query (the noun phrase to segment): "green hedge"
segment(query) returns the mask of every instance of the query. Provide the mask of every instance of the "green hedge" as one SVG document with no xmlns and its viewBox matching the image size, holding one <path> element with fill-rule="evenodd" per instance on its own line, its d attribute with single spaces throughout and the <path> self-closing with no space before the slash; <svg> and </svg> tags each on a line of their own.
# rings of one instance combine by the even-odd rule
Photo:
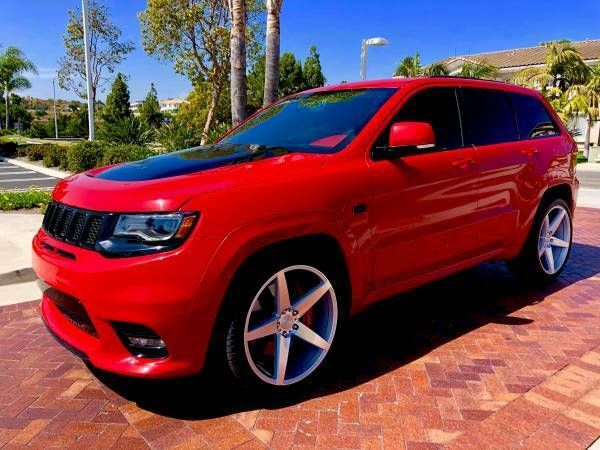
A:
<svg viewBox="0 0 600 450">
<path fill-rule="evenodd" d="M 145 159 L 156 154 L 153 150 L 143 146 L 128 144 L 123 145 L 108 146 L 104 153 L 102 164 L 107 165 L 135 161 Z"/>
<path fill-rule="evenodd" d="M 101 166 L 102 161 L 106 148 L 105 144 L 97 141 L 89 142 L 90 141 L 85 141 L 72 146 L 67 149 L 67 170 L 74 172 L 80 172 Z"/>
<path fill-rule="evenodd" d="M 22 192 L 18 192 L 0 191 L 0 211 L 9 211 L 21 209 L 40 208 L 45 209 L 51 198 L 50 192 L 38 190 L 33 188 L 28 191 Z"/>
<path fill-rule="evenodd" d="M 67 155 L 67 147 L 63 146 L 55 145 L 49 145 L 46 149 L 44 153 L 43 160 L 43 165 L 46 167 L 58 167 L 62 169 L 66 169 L 68 164 Z"/>
<path fill-rule="evenodd" d="M 32 144 L 25 147 L 24 152 L 26 157 L 32 161 L 39 161 L 43 159 L 47 146 L 47 145 Z M 21 154 L 21 149 L 18 153 Z"/>
</svg>

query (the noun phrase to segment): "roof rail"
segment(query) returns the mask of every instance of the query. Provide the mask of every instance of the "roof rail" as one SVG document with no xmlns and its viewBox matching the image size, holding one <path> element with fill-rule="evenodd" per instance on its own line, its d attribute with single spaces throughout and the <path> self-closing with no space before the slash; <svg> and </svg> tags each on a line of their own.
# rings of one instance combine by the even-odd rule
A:
<svg viewBox="0 0 600 450">
<path fill-rule="evenodd" d="M 504 84 L 512 84 L 505 81 L 488 79 L 484 79 L 473 77 L 467 77 L 455 75 L 431 75 L 427 77 L 430 78 L 442 78 L 459 79 L 474 80 L 488 82 L 492 82 Z"/>
</svg>

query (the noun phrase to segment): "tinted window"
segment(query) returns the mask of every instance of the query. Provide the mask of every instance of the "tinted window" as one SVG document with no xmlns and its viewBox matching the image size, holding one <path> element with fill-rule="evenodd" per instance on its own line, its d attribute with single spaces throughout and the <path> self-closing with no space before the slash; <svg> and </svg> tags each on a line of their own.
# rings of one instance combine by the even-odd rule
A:
<svg viewBox="0 0 600 450">
<path fill-rule="evenodd" d="M 485 145 L 518 140 L 518 135 L 516 123 L 513 111 L 508 101 L 508 97 L 504 92 L 495 90 L 463 88 L 464 110 L 464 114 L 467 126 L 469 142 L 474 145 Z"/>
<path fill-rule="evenodd" d="M 411 97 L 398 113 L 393 122 L 414 121 L 430 123 L 435 133 L 436 144 L 435 148 L 440 150 L 458 148 L 463 146 L 462 134 L 455 89 L 453 88 L 436 88 L 419 92 Z M 390 131 L 387 131 L 386 139 Z"/>
<path fill-rule="evenodd" d="M 509 97 L 517 116 L 517 120 L 521 139 L 526 139 L 547 136 L 551 136 L 559 134 L 558 130 L 547 111 L 538 98 L 527 95 L 517 94 L 510 93 Z"/>
<path fill-rule="evenodd" d="M 293 151 L 328 153 L 337 151 L 348 145 L 372 117 L 397 89 L 388 88 L 372 88 L 366 89 L 341 90 L 302 94 L 282 101 L 271 106 L 248 121 L 220 142 L 224 143 L 281 147 Z"/>
</svg>

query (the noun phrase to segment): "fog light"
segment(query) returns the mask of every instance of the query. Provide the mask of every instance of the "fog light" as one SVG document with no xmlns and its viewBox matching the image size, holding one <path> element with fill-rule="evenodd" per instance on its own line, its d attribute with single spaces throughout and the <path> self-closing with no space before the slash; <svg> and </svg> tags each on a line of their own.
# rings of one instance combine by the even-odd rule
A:
<svg viewBox="0 0 600 450">
<path fill-rule="evenodd" d="M 152 330 L 144 325 L 132 323 L 118 322 L 113 322 L 112 324 L 120 339 L 124 345 L 133 356 L 144 358 L 163 358 L 169 355 L 165 342 Z"/>
<path fill-rule="evenodd" d="M 131 346 L 135 347 L 150 348 L 157 349 L 166 347 L 162 339 L 130 336 L 127 336 L 128 341 L 129 341 Z"/>
</svg>

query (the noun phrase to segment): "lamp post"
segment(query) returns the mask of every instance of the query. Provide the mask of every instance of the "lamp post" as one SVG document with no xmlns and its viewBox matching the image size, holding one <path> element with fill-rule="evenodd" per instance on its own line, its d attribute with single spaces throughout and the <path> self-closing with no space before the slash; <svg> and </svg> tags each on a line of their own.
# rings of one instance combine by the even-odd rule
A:
<svg viewBox="0 0 600 450">
<path fill-rule="evenodd" d="M 55 80 L 54 77 L 52 81 L 53 87 L 53 102 L 54 116 L 55 134 L 55 138 L 58 139 L 58 132 L 57 117 L 56 98 L 55 84 Z"/>
<path fill-rule="evenodd" d="M 82 0 L 83 27 L 84 33 L 85 64 L 86 68 L 87 95 L 88 107 L 89 138 L 90 142 L 94 140 L 94 102 L 92 96 L 92 77 L 90 63 L 90 49 L 88 16 L 88 0 Z"/>
<path fill-rule="evenodd" d="M 389 41 L 387 39 L 380 37 L 374 37 L 376 38 L 363 39 L 361 49 L 361 69 L 360 74 L 361 80 L 366 80 L 367 70 L 367 54 L 369 46 L 384 46 L 389 44 Z"/>
</svg>

